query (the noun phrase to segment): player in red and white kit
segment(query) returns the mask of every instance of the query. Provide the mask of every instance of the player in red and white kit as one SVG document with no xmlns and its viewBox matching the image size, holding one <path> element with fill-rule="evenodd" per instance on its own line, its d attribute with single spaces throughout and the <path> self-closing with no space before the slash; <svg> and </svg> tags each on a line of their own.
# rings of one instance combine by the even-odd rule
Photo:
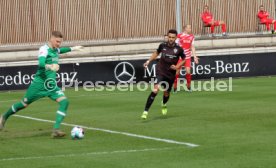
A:
<svg viewBox="0 0 276 168">
<path fill-rule="evenodd" d="M 272 34 L 274 34 L 276 29 L 276 20 L 275 20 L 271 18 L 269 18 L 269 14 L 268 12 L 264 10 L 264 6 L 262 5 L 260 5 L 258 15 L 257 15 L 260 20 L 261 25 L 262 24 L 265 24 L 267 28 L 267 31 L 270 31 L 270 24 L 274 24 L 274 29 L 272 30 Z"/>
<path fill-rule="evenodd" d="M 227 35 L 226 32 L 226 25 L 224 21 L 217 21 L 213 19 L 213 15 L 212 14 L 209 10 L 209 9 L 208 5 L 205 5 L 204 8 L 204 12 L 201 14 L 201 18 L 205 26 L 211 27 L 211 32 L 213 37 L 214 33 L 215 26 L 221 26 L 221 27 L 223 34 L 221 35 L 225 36 Z"/>
<path fill-rule="evenodd" d="M 182 47 L 186 56 L 184 65 L 186 73 L 187 88 L 190 92 L 191 90 L 191 82 L 192 78 L 191 73 L 191 58 L 193 55 L 195 63 L 198 64 L 198 58 L 196 55 L 194 44 L 194 35 L 192 34 L 191 25 L 185 25 L 184 28 L 184 32 L 178 35 L 177 43 L 178 43 L 180 47 Z M 181 68 L 180 68 L 176 71 L 176 75 L 174 83 L 174 91 L 178 90 L 177 89 L 177 84 Z M 183 60 L 179 60 L 180 63 Z"/>
</svg>

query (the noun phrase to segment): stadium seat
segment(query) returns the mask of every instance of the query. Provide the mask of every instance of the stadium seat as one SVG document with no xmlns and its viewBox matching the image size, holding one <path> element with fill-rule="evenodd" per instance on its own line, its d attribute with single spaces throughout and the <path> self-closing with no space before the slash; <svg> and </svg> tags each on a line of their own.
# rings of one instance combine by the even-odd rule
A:
<svg viewBox="0 0 276 168">
<path fill-rule="evenodd" d="M 257 19 L 256 24 L 257 22 L 256 34 L 264 34 L 264 32 L 266 29 L 266 25 L 261 23 L 259 18 L 258 17 L 257 15 Z"/>
<path fill-rule="evenodd" d="M 204 25 L 206 24 L 202 23 L 201 36 L 206 35 L 206 33 L 208 33 L 210 28 L 210 26 L 208 25 Z M 207 28 L 207 31 L 206 30 Z"/>
<path fill-rule="evenodd" d="M 210 25 L 206 25 L 203 23 L 202 22 L 201 36 L 203 36 L 207 34 L 208 36 L 208 32 L 211 30 L 209 30 L 211 26 Z M 206 30 L 207 28 L 207 32 Z M 216 27 L 215 28 L 216 30 Z M 220 30 L 219 31 L 220 33 Z"/>
</svg>

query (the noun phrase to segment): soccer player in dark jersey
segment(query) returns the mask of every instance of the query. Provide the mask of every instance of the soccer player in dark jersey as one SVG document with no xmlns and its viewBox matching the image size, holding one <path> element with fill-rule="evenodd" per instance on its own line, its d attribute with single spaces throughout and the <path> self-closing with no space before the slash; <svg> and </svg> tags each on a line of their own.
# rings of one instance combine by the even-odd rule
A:
<svg viewBox="0 0 276 168">
<path fill-rule="evenodd" d="M 147 68 L 147 67 L 151 61 L 155 60 L 158 56 L 160 53 L 161 57 L 157 65 L 157 81 L 154 85 L 154 89 L 153 90 L 150 94 L 147 100 L 144 111 L 141 117 L 143 119 L 147 119 L 148 113 L 148 111 L 154 100 L 161 86 L 163 87 L 164 91 L 162 105 L 162 114 L 165 115 L 167 114 L 167 108 L 166 103 L 168 102 L 170 94 L 171 89 L 174 82 L 176 71 L 178 69 L 185 63 L 185 55 L 183 49 L 174 42 L 177 38 L 177 31 L 173 29 L 172 29 L 168 31 L 168 42 L 161 43 L 158 48 L 152 55 L 149 60 L 148 60 L 144 63 L 144 67 Z M 183 61 L 177 64 L 177 63 L 180 57 Z"/>
<path fill-rule="evenodd" d="M 37 100 L 44 97 L 48 97 L 58 103 L 59 107 L 56 113 L 56 120 L 53 131 L 52 136 L 53 138 L 60 137 L 64 137 L 66 134 L 60 130 L 60 125 L 67 113 L 67 109 L 69 104 L 67 98 L 63 92 L 56 84 L 56 74 L 59 69 L 58 60 L 59 62 L 59 54 L 67 53 L 68 52 L 81 50 L 83 48 L 82 46 L 68 47 L 60 47 L 62 40 L 63 36 L 61 32 L 57 31 L 53 31 L 50 39 L 48 43 L 41 47 L 40 46 L 38 57 L 38 68 L 34 79 L 29 87 L 26 92 L 22 100 L 12 105 L 5 113 L 0 116 L 0 130 L 4 129 L 4 125 L 10 116 L 25 108 L 32 103 Z"/>
</svg>

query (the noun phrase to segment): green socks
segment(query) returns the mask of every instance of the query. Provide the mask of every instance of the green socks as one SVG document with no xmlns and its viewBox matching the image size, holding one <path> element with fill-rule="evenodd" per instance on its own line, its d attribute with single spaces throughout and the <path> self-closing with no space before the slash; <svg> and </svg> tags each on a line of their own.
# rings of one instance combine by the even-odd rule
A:
<svg viewBox="0 0 276 168">
<path fill-rule="evenodd" d="M 6 120 L 12 115 L 24 108 L 26 107 L 21 103 L 23 102 L 19 102 L 14 104 L 13 104 L 9 110 L 5 113 L 3 115 L 4 119 Z"/>
<path fill-rule="evenodd" d="M 65 99 L 59 102 L 59 104 L 60 106 L 57 112 L 56 119 L 56 123 L 54 125 L 54 129 L 59 129 L 62 122 L 66 115 L 68 106 L 69 105 L 69 101 L 66 99 Z"/>
</svg>

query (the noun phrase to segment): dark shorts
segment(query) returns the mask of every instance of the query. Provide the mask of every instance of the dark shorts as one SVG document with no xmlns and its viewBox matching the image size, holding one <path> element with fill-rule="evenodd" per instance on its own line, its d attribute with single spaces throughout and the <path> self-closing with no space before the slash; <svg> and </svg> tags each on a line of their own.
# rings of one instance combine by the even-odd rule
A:
<svg viewBox="0 0 276 168">
<path fill-rule="evenodd" d="M 172 88 L 174 81 L 174 79 L 170 79 L 164 76 L 158 75 L 156 77 L 156 83 L 160 85 L 161 85 L 164 90 L 165 91 L 166 91 L 170 92 Z"/>
</svg>

